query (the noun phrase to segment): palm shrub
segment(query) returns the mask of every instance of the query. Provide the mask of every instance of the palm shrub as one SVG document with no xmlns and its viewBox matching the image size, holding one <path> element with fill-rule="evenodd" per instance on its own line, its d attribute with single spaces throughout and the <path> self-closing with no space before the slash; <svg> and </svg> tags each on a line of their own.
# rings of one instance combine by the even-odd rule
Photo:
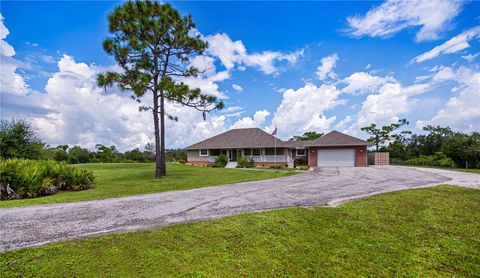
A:
<svg viewBox="0 0 480 278">
<path fill-rule="evenodd" d="M 217 156 L 214 163 L 213 163 L 212 167 L 224 168 L 227 165 L 228 161 L 228 160 L 226 156 L 227 155 L 221 154 Z"/>
<path fill-rule="evenodd" d="M 67 165 L 67 167 L 63 169 L 60 179 L 59 187 L 64 190 L 78 191 L 81 190 L 88 189 L 90 185 L 94 182 L 94 177 L 92 172 L 86 169 L 75 166 L 71 166 Z"/>
<path fill-rule="evenodd" d="M 1 177 L 1 185 L 2 199 L 7 199 L 23 197 L 24 198 L 31 198 L 36 197 L 39 195 L 44 195 L 53 194 L 56 190 L 53 185 L 54 181 L 51 177 L 48 176 L 48 170 L 49 166 L 44 163 L 37 163 L 31 160 L 15 159 L 3 161 L 0 166 Z"/>
<path fill-rule="evenodd" d="M 43 161 L 20 159 L 10 159 L 6 160 L 0 160 L 0 200 L 23 198 L 32 198 L 40 196 L 53 194 L 58 190 L 70 190 L 75 191 L 89 188 L 94 181 L 93 175 L 91 171 L 76 166 L 68 165 L 64 162 L 48 161 Z"/>
</svg>

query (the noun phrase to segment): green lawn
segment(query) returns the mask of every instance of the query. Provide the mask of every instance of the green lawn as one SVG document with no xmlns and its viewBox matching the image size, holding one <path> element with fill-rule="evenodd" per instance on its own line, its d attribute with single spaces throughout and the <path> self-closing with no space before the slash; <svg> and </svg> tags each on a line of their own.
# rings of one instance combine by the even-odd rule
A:
<svg viewBox="0 0 480 278">
<path fill-rule="evenodd" d="M 461 277 L 479 276 L 480 269 L 480 190 L 468 189 L 444 185 L 430 188 L 403 191 L 380 195 L 367 199 L 350 202 L 335 208 L 319 207 L 313 209 L 293 208 L 260 213 L 239 215 L 208 221 L 177 225 L 155 230 L 116 234 L 43 246 L 0 254 L 0 271 L 3 277 L 26 276 L 61 277 L 69 276 L 150 277 L 180 276 L 185 277 L 231 277 L 235 276 L 264 277 L 356 277 L 360 276 Z"/>
<path fill-rule="evenodd" d="M 280 172 L 282 171 L 293 172 L 291 171 L 296 172 L 294 171 L 301 172 L 307 172 L 307 170 L 300 170 L 296 168 L 285 168 L 277 169 L 266 167 L 255 167 L 251 168 L 242 168 L 245 170 L 254 170 L 271 171 L 275 171 Z"/>
<path fill-rule="evenodd" d="M 450 168 L 434 166 L 406 166 L 409 167 L 415 167 L 426 168 L 430 168 L 446 170 L 456 171 L 465 172 L 480 174 L 480 169 L 474 169 L 456 168 Z"/>
<path fill-rule="evenodd" d="M 295 173 L 282 171 L 272 172 L 250 171 L 238 169 L 232 169 L 201 167 L 197 167 L 179 164 L 167 164 L 167 176 L 159 181 L 153 178 L 155 165 L 152 163 L 147 164 L 135 163 L 101 163 L 99 164 L 84 164 L 80 166 L 93 170 L 96 179 L 93 189 L 75 192 L 58 192 L 53 195 L 38 198 L 6 201 L 0 201 L 0 208 L 53 203 L 70 202 L 109 198 L 177 190 L 183 190 L 208 186 L 226 184 L 280 177 L 296 174 Z"/>
</svg>

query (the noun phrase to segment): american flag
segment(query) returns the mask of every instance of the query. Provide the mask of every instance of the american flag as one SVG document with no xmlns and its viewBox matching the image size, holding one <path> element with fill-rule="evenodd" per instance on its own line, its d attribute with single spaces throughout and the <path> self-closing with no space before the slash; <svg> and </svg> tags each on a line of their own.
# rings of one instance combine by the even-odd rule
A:
<svg viewBox="0 0 480 278">
<path fill-rule="evenodd" d="M 276 125 L 274 130 L 271 134 L 272 136 L 276 136 L 277 134 L 277 128 Z"/>
</svg>

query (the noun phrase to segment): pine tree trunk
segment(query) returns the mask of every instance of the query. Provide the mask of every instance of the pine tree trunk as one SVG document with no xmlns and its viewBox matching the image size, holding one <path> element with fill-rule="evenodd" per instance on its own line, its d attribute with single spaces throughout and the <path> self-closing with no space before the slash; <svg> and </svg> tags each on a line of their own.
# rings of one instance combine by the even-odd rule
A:
<svg viewBox="0 0 480 278">
<path fill-rule="evenodd" d="M 166 161 L 165 157 L 166 153 L 165 146 L 165 117 L 164 102 L 164 98 L 163 93 L 161 93 L 160 100 L 160 110 L 161 108 L 160 115 L 160 141 L 161 139 L 160 148 L 161 153 L 160 158 L 160 163 L 159 168 L 160 166 L 160 177 L 165 176 L 166 176 Z"/>
<path fill-rule="evenodd" d="M 154 94 L 154 107 L 153 116 L 154 122 L 155 144 L 155 160 L 156 164 L 155 177 L 156 178 L 158 179 L 162 177 L 161 172 L 162 174 L 161 167 L 161 150 L 160 135 L 159 118 L 158 111 L 159 111 L 157 94 Z"/>
</svg>

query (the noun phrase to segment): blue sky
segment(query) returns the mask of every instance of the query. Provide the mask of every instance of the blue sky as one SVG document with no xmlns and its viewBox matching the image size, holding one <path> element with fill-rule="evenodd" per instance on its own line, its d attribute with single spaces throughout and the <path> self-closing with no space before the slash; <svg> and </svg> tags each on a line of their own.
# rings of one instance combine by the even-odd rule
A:
<svg viewBox="0 0 480 278">
<path fill-rule="evenodd" d="M 324 132 L 334 129 L 365 138 L 360 128 L 370 123 L 387 124 L 406 117 L 410 122 L 408 129 L 418 132 L 427 124 L 448 125 L 457 130 L 468 132 L 480 130 L 480 46 L 480 2 L 425 1 L 343 2 L 171 2 L 183 14 L 191 14 L 199 31 L 210 44 L 206 54 L 191 63 L 199 67 L 215 67 L 196 80 L 186 80 L 190 85 L 223 98 L 227 109 L 211 114 L 205 122 L 197 112 L 171 104 L 168 108 L 180 118 L 179 122 L 168 122 L 167 147 L 182 147 L 231 128 L 257 126 L 269 131 L 277 125 L 280 138 L 287 139 L 293 135 L 312 130 Z M 105 54 L 101 46 L 102 41 L 107 35 L 107 14 L 121 2 L 3 2 L 0 11 L 2 15 L 1 79 L 2 119 L 27 118 L 34 124 L 48 144 L 76 144 L 91 148 L 97 143 L 114 144 L 123 149 L 142 147 L 153 138 L 150 114 L 137 112 L 136 104 L 125 95 L 115 92 L 106 93 L 95 86 L 95 75 L 107 69 L 115 69 L 114 60 Z"/>
</svg>

